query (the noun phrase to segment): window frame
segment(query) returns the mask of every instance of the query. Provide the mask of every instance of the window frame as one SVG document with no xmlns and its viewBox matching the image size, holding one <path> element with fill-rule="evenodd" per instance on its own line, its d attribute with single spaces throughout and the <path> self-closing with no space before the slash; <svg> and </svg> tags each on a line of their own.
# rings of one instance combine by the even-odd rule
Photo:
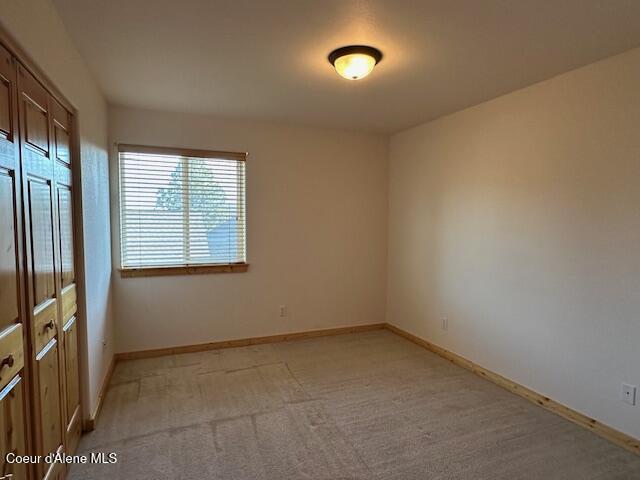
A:
<svg viewBox="0 0 640 480">
<path fill-rule="evenodd" d="M 247 238 L 246 227 L 247 223 L 246 180 L 246 165 L 245 169 L 245 183 L 243 191 L 244 235 L 245 261 L 232 263 L 203 263 L 193 264 L 140 266 L 134 267 L 123 267 L 122 260 L 123 239 L 122 234 L 123 229 L 122 208 L 123 201 L 122 190 L 122 175 L 120 157 L 120 153 L 130 153 L 172 155 L 183 157 L 208 158 L 241 161 L 246 162 L 248 152 L 240 152 L 209 150 L 175 147 L 163 147 L 129 144 L 116 144 L 117 150 L 118 192 L 118 209 L 119 229 L 118 233 L 120 262 L 119 272 L 123 278 L 136 277 L 217 273 L 238 273 L 248 271 L 249 264 L 247 260 Z"/>
</svg>

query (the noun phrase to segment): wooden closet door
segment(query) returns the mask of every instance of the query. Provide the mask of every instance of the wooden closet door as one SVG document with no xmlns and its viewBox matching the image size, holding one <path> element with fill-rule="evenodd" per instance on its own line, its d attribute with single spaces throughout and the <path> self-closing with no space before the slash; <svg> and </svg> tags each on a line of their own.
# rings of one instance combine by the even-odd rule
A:
<svg viewBox="0 0 640 480">
<path fill-rule="evenodd" d="M 19 159 L 19 142 L 17 104 L 17 64 L 8 51 L 0 45 L 0 477 L 12 474 L 12 480 L 27 480 L 28 470 L 24 465 L 10 464 L 5 460 L 8 453 L 23 455 L 27 453 L 26 442 L 28 431 L 26 421 L 26 398 L 23 379 L 25 375 L 24 362 L 25 343 L 23 323 L 24 319 L 24 294 L 22 270 L 22 261 L 21 178 Z"/>
<path fill-rule="evenodd" d="M 0 477 L 5 477 L 12 473 L 13 476 L 7 478 L 24 480 L 28 479 L 28 470 L 25 464 L 8 463 L 5 456 L 9 453 L 24 455 L 26 452 L 26 442 L 27 432 L 24 427 L 25 419 L 24 412 L 25 404 L 24 383 L 21 376 L 17 375 L 12 380 L 0 393 L 0 427 L 3 433 L 0 439 L 0 449 L 2 453 Z"/>
<path fill-rule="evenodd" d="M 27 70 L 18 66 L 19 106 L 24 209 L 27 300 L 31 341 L 32 387 L 33 396 L 32 401 L 34 442 L 35 454 L 45 456 L 51 452 L 62 451 L 64 432 L 62 390 L 60 335 L 62 328 L 59 315 L 60 301 L 60 288 L 58 281 L 59 247 L 55 231 L 58 224 L 52 123 L 51 100 L 47 92 Z M 49 465 L 41 463 L 36 466 L 37 478 L 55 478 L 62 469 L 59 464 Z"/>
<path fill-rule="evenodd" d="M 80 439 L 81 431 L 77 323 L 76 319 L 77 307 L 77 294 L 74 258 L 72 174 L 71 168 L 70 144 L 73 116 L 56 101 L 51 99 L 52 125 L 55 175 L 54 176 L 56 209 L 58 218 L 55 232 L 59 249 L 57 265 L 57 283 L 60 289 L 59 315 L 62 327 L 62 357 L 61 362 L 64 390 L 63 401 L 65 425 L 65 450 L 69 455 L 74 452 Z"/>
</svg>

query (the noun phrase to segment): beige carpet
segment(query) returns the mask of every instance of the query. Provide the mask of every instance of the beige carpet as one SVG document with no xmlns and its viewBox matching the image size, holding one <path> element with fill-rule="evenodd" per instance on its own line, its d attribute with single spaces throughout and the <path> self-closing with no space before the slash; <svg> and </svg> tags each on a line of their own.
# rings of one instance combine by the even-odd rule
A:
<svg viewBox="0 0 640 480">
<path fill-rule="evenodd" d="M 80 452 L 117 452 L 119 463 L 112 465 L 74 465 L 69 478 L 76 480 L 111 479 L 187 480 L 296 479 L 467 479 L 471 480 L 524 479 L 640 479 L 640 458 L 613 445 L 595 435 L 492 384 L 385 330 L 365 333 L 131 361 L 118 364 L 95 431 L 82 438 Z"/>
</svg>

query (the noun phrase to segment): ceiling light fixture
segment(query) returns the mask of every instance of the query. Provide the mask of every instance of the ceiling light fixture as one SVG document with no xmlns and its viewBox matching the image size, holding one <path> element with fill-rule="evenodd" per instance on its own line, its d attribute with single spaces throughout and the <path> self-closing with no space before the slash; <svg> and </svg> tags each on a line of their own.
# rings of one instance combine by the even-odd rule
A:
<svg viewBox="0 0 640 480">
<path fill-rule="evenodd" d="M 329 62 L 334 66 L 339 75 L 349 80 L 358 80 L 370 74 L 374 67 L 382 58 L 382 54 L 380 50 L 369 46 L 359 45 L 352 45 L 339 48 L 331 52 L 328 57 Z"/>
</svg>

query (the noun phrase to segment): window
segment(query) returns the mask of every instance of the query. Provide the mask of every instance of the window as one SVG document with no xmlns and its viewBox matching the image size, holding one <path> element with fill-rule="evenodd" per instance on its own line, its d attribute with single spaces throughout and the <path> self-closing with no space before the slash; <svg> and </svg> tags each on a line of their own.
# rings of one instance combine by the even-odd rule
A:
<svg viewBox="0 0 640 480">
<path fill-rule="evenodd" d="M 133 270 L 168 271 L 172 267 L 183 267 L 183 271 L 195 271 L 197 266 L 220 267 L 208 271 L 237 271 L 231 267 L 246 265 L 245 172 L 246 153 L 236 153 L 119 145 L 121 265 L 123 273 Z"/>
</svg>

